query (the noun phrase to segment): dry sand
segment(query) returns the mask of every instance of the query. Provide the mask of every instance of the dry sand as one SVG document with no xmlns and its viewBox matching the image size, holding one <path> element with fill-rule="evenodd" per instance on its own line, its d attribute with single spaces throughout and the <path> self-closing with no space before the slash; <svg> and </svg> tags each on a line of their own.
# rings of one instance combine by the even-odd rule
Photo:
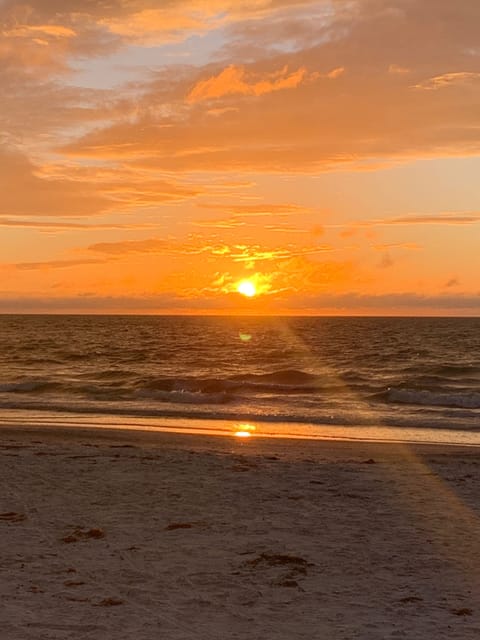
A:
<svg viewBox="0 0 480 640">
<path fill-rule="evenodd" d="M 7 640 L 94 639 L 241 640 L 326 639 L 476 639 L 480 638 L 480 450 L 398 445 L 198 437 L 94 430 L 61 431 L 4 429 L 0 432 L 1 478 L 0 513 L 0 638 Z"/>
</svg>

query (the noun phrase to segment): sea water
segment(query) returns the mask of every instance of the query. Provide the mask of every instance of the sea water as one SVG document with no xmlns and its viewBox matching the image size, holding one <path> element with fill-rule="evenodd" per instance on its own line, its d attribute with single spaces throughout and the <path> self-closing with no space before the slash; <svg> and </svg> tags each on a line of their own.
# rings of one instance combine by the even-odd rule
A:
<svg viewBox="0 0 480 640">
<path fill-rule="evenodd" d="M 2 424 L 23 423 L 125 425 L 150 428 L 174 425 L 182 429 L 237 429 L 248 434 L 286 434 L 310 437 L 319 435 L 443 441 L 480 444 L 480 318 L 215 317 L 141 316 L 68 316 L 0 315 L 0 416 Z"/>
</svg>

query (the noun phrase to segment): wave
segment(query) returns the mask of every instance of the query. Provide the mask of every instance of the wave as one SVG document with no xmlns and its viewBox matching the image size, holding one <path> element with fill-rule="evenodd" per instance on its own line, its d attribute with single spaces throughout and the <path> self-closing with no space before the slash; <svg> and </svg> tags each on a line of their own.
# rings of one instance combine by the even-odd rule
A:
<svg viewBox="0 0 480 640">
<path fill-rule="evenodd" d="M 131 378 L 135 376 L 135 372 L 131 370 L 125 369 L 118 369 L 115 368 L 111 369 L 100 370 L 95 372 L 94 376 L 89 372 L 84 373 L 77 376 L 79 378 L 91 379 L 93 376 L 97 380 L 112 380 L 116 381 L 120 378 L 124 378 L 126 379 Z"/>
<path fill-rule="evenodd" d="M 27 377 L 0 384 L 0 391 L 5 401 L 10 396 L 23 397 L 22 402 L 48 396 L 57 401 L 80 399 L 88 401 L 120 404 L 143 401 L 153 406 L 157 403 L 179 405 L 225 405 L 266 404 L 280 411 L 294 404 L 307 410 L 321 410 L 327 406 L 349 406 L 353 411 L 353 402 L 366 402 L 371 409 L 380 404 L 408 405 L 434 408 L 480 409 L 480 394 L 477 386 L 459 386 L 458 380 L 448 386 L 439 384 L 441 380 L 422 377 L 420 379 L 395 383 L 385 390 L 385 386 L 375 386 L 372 381 L 352 384 L 342 383 L 341 377 L 323 376 L 296 369 L 284 369 L 267 373 L 246 373 L 220 377 L 186 376 L 182 377 L 170 376 L 141 376 L 137 370 L 120 369 L 105 369 L 95 372 L 79 372 L 76 377 Z"/>
<path fill-rule="evenodd" d="M 29 379 L 20 381 L 1 384 L 0 387 L 0 393 L 34 393 L 32 392 L 39 393 L 48 392 L 60 389 L 63 385 L 54 381 L 42 379 Z"/>
<path fill-rule="evenodd" d="M 156 377 L 145 380 L 141 379 L 136 381 L 134 385 L 138 393 L 145 392 L 183 392 L 207 394 L 212 394 L 226 391 L 226 386 L 224 380 L 215 378 L 179 377 Z"/>
<path fill-rule="evenodd" d="M 244 374 L 233 376 L 230 379 L 234 381 L 253 383 L 267 384 L 287 386 L 299 386 L 308 385 L 316 382 L 319 379 L 317 375 L 308 373 L 301 370 L 289 369 L 269 373 L 253 374 Z"/>
<path fill-rule="evenodd" d="M 136 384 L 138 391 L 186 392 L 196 394 L 216 395 L 220 394 L 231 395 L 235 393 L 252 391 L 263 393 L 313 393 L 320 389 L 319 377 L 302 371 L 294 370 L 282 370 L 273 373 L 257 374 L 241 374 L 220 378 L 187 377 L 181 378 L 172 377 L 156 378 L 145 381 L 140 379 Z"/>
<path fill-rule="evenodd" d="M 440 378 L 440 379 L 453 378 L 460 378 L 463 380 L 465 377 L 470 376 L 477 380 L 480 375 L 480 365 L 471 363 L 472 364 L 460 363 L 444 363 L 440 364 L 436 363 L 424 363 L 420 362 L 417 364 L 409 365 L 403 368 L 403 373 L 410 373 L 416 375 L 428 375 Z"/>
<path fill-rule="evenodd" d="M 57 400 L 64 399 L 67 403 L 74 398 L 83 398 L 90 401 L 113 402 L 120 403 L 142 399 L 157 402 L 179 404 L 224 404 L 234 399 L 234 394 L 228 393 L 221 381 L 211 380 L 203 380 L 199 381 L 184 379 L 171 378 L 151 380 L 146 383 L 139 381 L 132 385 L 118 380 L 127 376 L 126 372 L 100 372 L 96 380 L 87 374 L 79 376 L 75 379 L 56 381 L 45 379 L 27 379 L 6 383 L 0 385 L 0 394 L 7 397 L 11 395 L 29 397 L 30 399 L 51 396 Z M 27 402 L 23 398 L 22 403 Z"/>
<path fill-rule="evenodd" d="M 476 376 L 480 375 L 480 365 L 472 364 L 455 364 L 453 363 L 449 364 L 444 364 L 432 367 L 432 372 L 440 376 L 444 376 L 459 377 L 463 378 L 468 375 Z"/>
<path fill-rule="evenodd" d="M 236 375 L 228 379 L 227 384 L 231 388 L 235 386 L 237 390 L 248 391 L 253 391 L 262 393 L 305 394 L 309 394 L 316 393 L 328 387 L 330 388 L 338 386 L 338 381 L 329 381 L 317 375 L 308 373 L 300 370 L 288 369 L 290 370 L 282 370 L 270 373 Z"/>
<path fill-rule="evenodd" d="M 166 391 L 156 390 L 158 391 L 139 390 L 135 397 L 138 399 L 144 398 L 149 400 L 153 400 L 161 402 L 177 404 L 190 404 L 194 405 L 209 404 L 226 404 L 234 399 L 226 393 L 203 393 L 199 391 L 174 390 Z"/>
<path fill-rule="evenodd" d="M 384 395 L 385 399 L 390 402 L 394 403 L 438 407 L 447 407 L 471 409 L 480 409 L 480 393 L 476 392 L 447 392 L 402 388 L 390 388 Z"/>
</svg>

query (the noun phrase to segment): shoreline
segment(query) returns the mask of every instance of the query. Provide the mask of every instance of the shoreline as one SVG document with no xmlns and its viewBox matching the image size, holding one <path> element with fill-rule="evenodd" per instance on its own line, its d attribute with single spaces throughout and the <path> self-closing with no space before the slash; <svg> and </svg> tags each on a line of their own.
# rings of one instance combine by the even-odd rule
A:
<svg viewBox="0 0 480 640">
<path fill-rule="evenodd" d="M 446 428 L 414 428 L 402 426 L 338 425 L 300 423 L 236 420 L 176 417 L 144 417 L 110 414 L 88 414 L 65 412 L 43 412 L 28 410 L 4 410 L 0 419 L 0 432 L 9 429 L 23 429 L 27 426 L 32 429 L 47 430 L 90 430 L 111 431 L 119 434 L 128 431 L 135 433 L 166 433 L 197 437 L 218 437 L 230 439 L 244 439 L 249 441 L 268 440 L 284 440 L 312 442 L 339 442 L 391 444 L 400 444 L 414 446 L 439 446 L 476 448 L 480 447 L 480 432 Z"/>
<path fill-rule="evenodd" d="M 111 425 L 103 426 L 88 424 L 74 426 L 29 424 L 0 425 L 0 445 L 9 440 L 37 439 L 41 437 L 45 442 L 58 443 L 81 443 L 87 440 L 92 443 L 129 444 L 145 447 L 164 447 L 186 449 L 193 448 L 197 451 L 242 452 L 246 455 L 254 456 L 273 449 L 280 450 L 285 454 L 289 452 L 298 456 L 303 453 L 311 456 L 320 455 L 338 450 L 378 451 L 388 456 L 389 452 L 395 457 L 401 451 L 408 450 L 417 454 L 447 453 L 480 456 L 479 445 L 445 442 L 369 439 L 360 437 L 327 437 L 317 436 L 313 438 L 284 435 L 273 436 L 260 434 L 247 437 L 238 436 L 233 432 L 203 432 L 193 429 L 178 429 L 167 427 L 140 427 Z"/>
</svg>

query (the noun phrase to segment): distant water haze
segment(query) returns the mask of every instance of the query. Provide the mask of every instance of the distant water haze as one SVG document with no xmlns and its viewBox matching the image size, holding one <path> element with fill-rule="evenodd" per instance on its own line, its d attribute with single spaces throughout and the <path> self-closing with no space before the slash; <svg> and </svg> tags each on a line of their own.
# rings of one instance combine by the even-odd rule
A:
<svg viewBox="0 0 480 640">
<path fill-rule="evenodd" d="M 40 416 L 92 414 L 127 418 L 174 418 L 188 423 L 194 419 L 268 424 L 271 433 L 282 423 L 308 426 L 311 433 L 323 426 L 355 428 L 381 426 L 409 429 L 452 430 L 459 433 L 480 433 L 480 318 L 312 318 L 72 316 L 0 316 L 0 407 L 18 415 L 33 411 Z"/>
</svg>

